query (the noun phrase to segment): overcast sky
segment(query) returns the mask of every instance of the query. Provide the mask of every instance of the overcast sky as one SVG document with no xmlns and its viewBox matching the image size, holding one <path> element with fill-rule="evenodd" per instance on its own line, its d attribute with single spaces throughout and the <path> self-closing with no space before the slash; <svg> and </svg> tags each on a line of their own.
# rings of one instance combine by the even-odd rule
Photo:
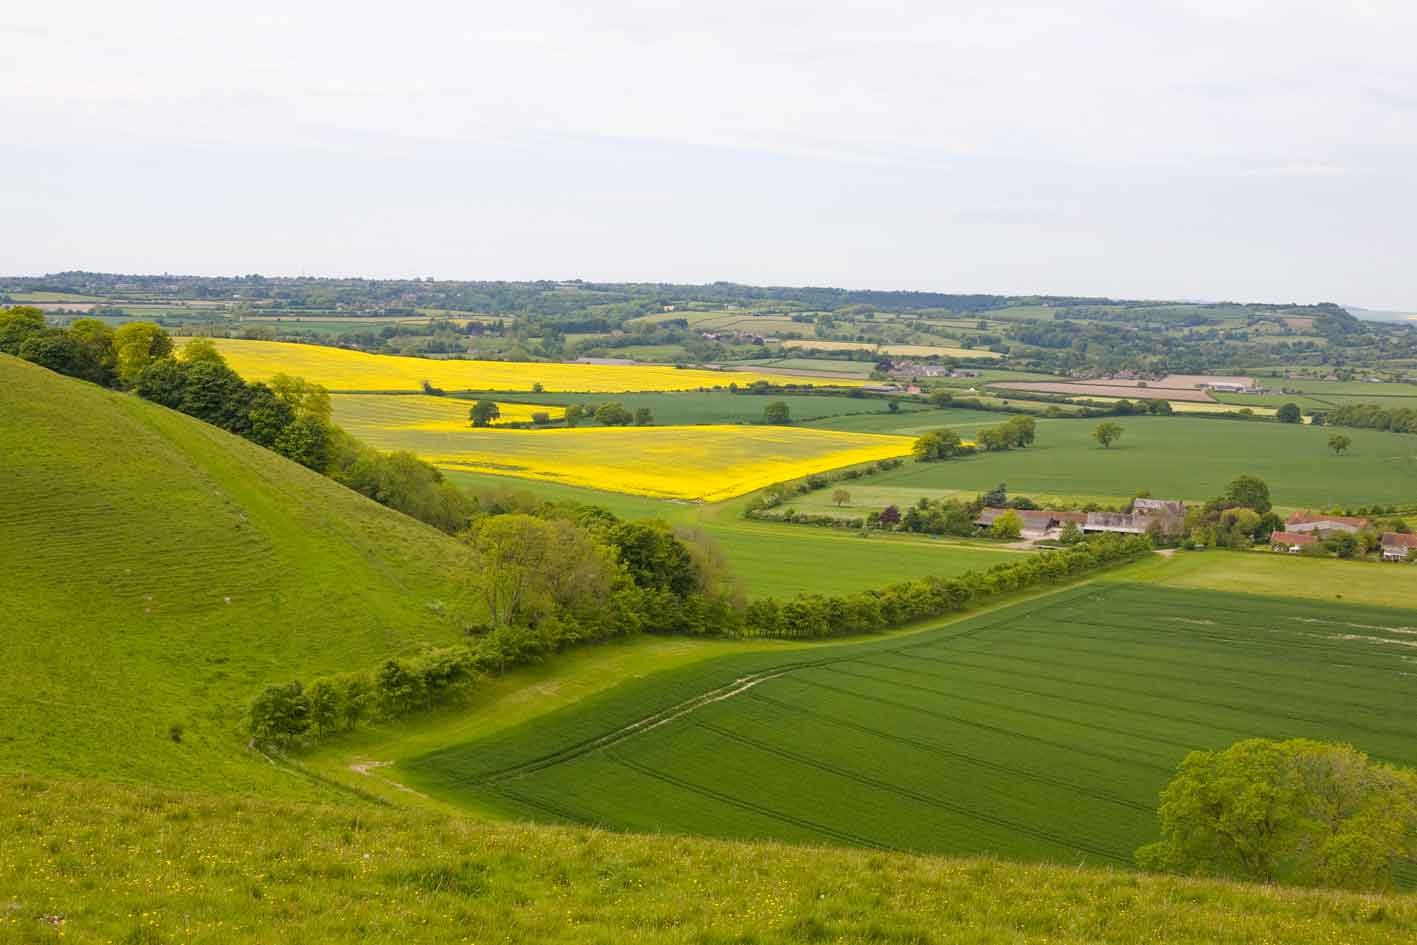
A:
<svg viewBox="0 0 1417 945">
<path fill-rule="evenodd" d="M 76 2 L 49 0 L 0 8 L 0 118 L 7 132 L 0 153 L 0 273 L 65 270 L 686 281 L 1280 301 L 1332 301 L 1378 308 L 1417 308 L 1417 3 L 1188 0 L 1047 3 L 813 2 L 322 2 Z"/>
</svg>

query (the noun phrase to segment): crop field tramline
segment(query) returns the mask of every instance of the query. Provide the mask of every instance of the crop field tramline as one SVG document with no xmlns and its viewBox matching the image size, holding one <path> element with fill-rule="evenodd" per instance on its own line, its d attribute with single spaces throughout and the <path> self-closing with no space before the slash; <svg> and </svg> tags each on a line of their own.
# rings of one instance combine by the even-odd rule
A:
<svg viewBox="0 0 1417 945">
<path fill-rule="evenodd" d="M 1187 752 L 1254 736 L 1307 737 L 1351 743 L 1383 760 L 1409 764 L 1417 759 L 1417 723 L 1409 709 L 1417 695 L 1416 612 L 1105 581 L 1089 584 L 919 634 L 804 653 L 733 656 L 623 684 L 586 702 L 476 742 L 444 749 L 405 763 L 412 782 L 440 797 L 476 799 L 515 816 L 613 827 L 964 854 L 984 853 L 1039 860 L 1121 865 L 1154 836 L 1156 795 Z"/>
</svg>

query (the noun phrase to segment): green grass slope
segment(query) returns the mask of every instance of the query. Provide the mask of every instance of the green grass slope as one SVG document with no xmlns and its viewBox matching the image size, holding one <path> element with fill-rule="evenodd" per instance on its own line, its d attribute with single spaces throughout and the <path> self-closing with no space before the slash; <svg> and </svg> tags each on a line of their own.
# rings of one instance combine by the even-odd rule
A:
<svg viewBox="0 0 1417 945">
<path fill-rule="evenodd" d="M 1417 939 L 1417 902 L 1410 897 L 1329 893 L 1135 875 L 1116 871 L 918 857 L 863 851 L 610 834 L 592 830 L 481 823 L 439 814 L 196 796 L 166 791 L 0 778 L 0 943 L 110 942 L 215 945 L 282 942 L 478 942 L 595 945 L 787 945 L 791 943 L 934 945 L 1259 945 L 1381 945 Z"/>
<path fill-rule="evenodd" d="M 186 787 L 297 787 L 299 782 L 244 750 L 240 717 L 249 699 L 267 683 L 365 666 L 421 642 L 457 639 L 470 600 L 463 589 L 469 563 L 456 541 L 256 446 L 173 411 L 57 375 L 0 354 L 0 612 L 4 645 L 0 668 L 0 772 L 42 772 L 151 782 Z"/>
</svg>

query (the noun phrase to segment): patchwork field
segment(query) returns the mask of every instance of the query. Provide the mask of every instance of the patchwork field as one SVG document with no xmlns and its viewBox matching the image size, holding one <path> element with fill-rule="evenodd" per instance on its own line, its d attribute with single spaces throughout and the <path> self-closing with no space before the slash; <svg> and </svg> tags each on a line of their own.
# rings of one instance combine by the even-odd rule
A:
<svg viewBox="0 0 1417 945">
<path fill-rule="evenodd" d="M 905 357 L 923 357 L 942 356 L 965 359 L 1001 359 L 1003 355 L 989 350 L 935 345 L 895 344 L 888 343 L 880 344 L 810 339 L 790 339 L 783 342 L 784 347 L 830 351 L 864 350 Z"/>
<path fill-rule="evenodd" d="M 910 454 L 911 438 L 812 430 L 792 427 L 707 425 L 690 427 L 586 427 L 537 430 L 503 430 L 403 425 L 397 416 L 385 416 L 380 403 L 350 402 L 342 398 L 335 401 L 335 421 L 355 436 L 382 450 L 407 450 L 442 468 L 488 472 L 651 496 L 689 500 L 717 501 L 814 472 Z"/>
<path fill-rule="evenodd" d="M 851 415 L 885 415 L 890 413 L 887 399 L 824 394 L 787 394 L 753 395 L 720 390 L 635 393 L 610 395 L 578 393 L 519 393 L 501 396 L 519 404 L 598 405 L 610 400 L 618 402 L 632 412 L 641 408 L 649 409 L 656 424 L 669 425 L 748 423 L 761 421 L 766 404 L 778 401 L 786 403 L 795 424 L 824 418 Z M 898 406 L 902 412 L 921 408 L 907 401 Z M 481 395 L 462 394 L 457 397 L 470 399 Z"/>
<path fill-rule="evenodd" d="M 872 486 L 915 487 L 925 494 L 933 490 L 986 491 L 1003 481 L 1013 494 L 1087 495 L 1128 498 L 1148 489 L 1154 496 L 1202 500 L 1218 495 L 1237 474 L 1256 474 L 1269 484 L 1274 504 L 1285 508 L 1409 503 L 1417 489 L 1417 438 L 1368 430 L 1343 430 L 1352 441 L 1352 450 L 1336 457 L 1327 447 L 1329 431 L 1319 427 L 1185 417 L 1135 417 L 1116 418 L 1125 433 L 1111 449 L 1102 449 L 1091 437 L 1097 423 L 1085 420 L 1039 420 L 1036 445 L 1024 450 L 991 453 L 938 463 L 912 463 L 872 478 Z"/>
<path fill-rule="evenodd" d="M 647 365 L 643 366 L 441 360 L 373 354 L 324 346 L 215 338 L 215 344 L 234 370 L 249 380 L 263 380 L 281 372 L 302 377 L 337 392 L 419 391 L 424 381 L 447 390 L 530 391 L 537 382 L 549 391 L 615 392 L 681 390 L 747 385 L 759 380 L 788 384 L 805 383 L 801 378 L 746 372 L 728 373 Z M 840 386 L 859 386 L 859 382 L 842 378 Z"/>
<path fill-rule="evenodd" d="M 457 431 L 471 428 L 469 412 L 475 401 L 469 400 L 421 395 L 333 394 L 330 400 L 340 423 L 352 427 L 410 431 Z M 564 407 L 497 401 L 499 416 L 492 426 L 533 422 L 533 414 L 544 413 L 551 420 L 564 419 Z"/>
<path fill-rule="evenodd" d="M 1193 389 L 1126 386 L 1100 383 L 1028 382 L 1009 381 L 990 385 L 1000 390 L 1102 398 L 1161 399 L 1172 401 L 1208 403 L 1214 402 L 1213 398 L 1205 391 Z"/>
<path fill-rule="evenodd" d="M 1122 865 L 1157 832 L 1154 809 L 1157 793 L 1186 752 L 1260 735 L 1348 742 L 1387 761 L 1417 763 L 1417 722 L 1406 709 L 1417 695 L 1410 650 L 1417 612 L 1118 583 L 1098 583 L 984 614 L 935 631 L 852 646 L 727 657 L 640 679 L 486 739 L 435 751 L 402 764 L 399 772 L 419 788 L 456 803 L 460 798 L 514 817 L 614 827 L 952 853 L 987 853 L 1031 860 Z"/>
</svg>

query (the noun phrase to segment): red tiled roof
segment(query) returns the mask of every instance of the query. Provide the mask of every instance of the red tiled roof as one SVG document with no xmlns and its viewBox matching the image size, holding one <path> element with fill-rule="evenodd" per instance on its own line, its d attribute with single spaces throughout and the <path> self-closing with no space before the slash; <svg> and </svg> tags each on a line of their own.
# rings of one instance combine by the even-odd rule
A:
<svg viewBox="0 0 1417 945">
<path fill-rule="evenodd" d="M 1417 548 L 1417 534 L 1398 533 L 1388 532 L 1383 534 L 1381 540 L 1382 545 L 1390 547 L 1399 546 L 1397 547 Z"/>
<path fill-rule="evenodd" d="M 1311 544 L 1318 540 L 1314 535 L 1306 533 L 1299 533 L 1279 531 L 1272 534 L 1271 539 L 1271 544 L 1302 545 Z"/>
</svg>

